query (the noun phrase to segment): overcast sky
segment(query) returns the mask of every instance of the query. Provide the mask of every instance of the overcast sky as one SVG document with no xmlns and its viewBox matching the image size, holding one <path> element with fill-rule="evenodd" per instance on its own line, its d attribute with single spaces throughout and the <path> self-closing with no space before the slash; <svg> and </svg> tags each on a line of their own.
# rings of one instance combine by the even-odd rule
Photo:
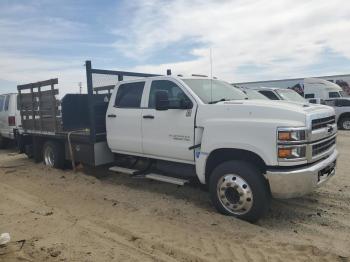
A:
<svg viewBox="0 0 350 262">
<path fill-rule="evenodd" d="M 0 0 L 0 92 L 15 91 L 17 83 L 24 83 L 58 77 L 62 92 L 78 92 L 78 81 L 86 87 L 84 60 L 91 59 L 94 67 L 107 69 L 134 70 L 151 73 L 165 73 L 167 68 L 171 68 L 173 72 L 184 74 L 209 74 L 210 70 L 209 55 L 211 47 L 213 60 L 213 75 L 231 82 L 235 82 L 350 73 L 350 0 L 344 0 L 205 0 L 137 0 L 133 1 L 105 0 L 98 1 L 76 0 L 45 1 L 41 0 L 18 1 L 14 0 Z"/>
</svg>

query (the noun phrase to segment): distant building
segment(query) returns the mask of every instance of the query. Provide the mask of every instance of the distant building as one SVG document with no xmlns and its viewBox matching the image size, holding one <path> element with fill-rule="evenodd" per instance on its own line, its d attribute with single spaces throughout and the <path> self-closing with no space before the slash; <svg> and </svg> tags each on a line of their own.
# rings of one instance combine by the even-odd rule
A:
<svg viewBox="0 0 350 262">
<path fill-rule="evenodd" d="M 303 85 L 304 78 L 295 78 L 293 79 L 269 80 L 265 81 L 244 82 L 238 83 L 233 83 L 233 85 L 241 87 L 249 88 L 268 87 L 290 88 L 294 89 L 298 87 Z M 314 77 L 317 78 L 323 79 L 338 84 L 344 91 L 344 92 L 350 95 L 350 74 L 346 74 L 348 75 L 336 75 L 326 76 Z"/>
</svg>

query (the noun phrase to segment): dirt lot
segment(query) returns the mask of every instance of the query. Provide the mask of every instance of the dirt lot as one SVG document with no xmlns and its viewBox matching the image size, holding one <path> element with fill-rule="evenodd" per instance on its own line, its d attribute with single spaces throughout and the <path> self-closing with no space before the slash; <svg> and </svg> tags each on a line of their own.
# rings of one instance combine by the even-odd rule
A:
<svg viewBox="0 0 350 262">
<path fill-rule="evenodd" d="M 338 164 L 337 175 L 325 186 L 302 198 L 285 201 L 274 200 L 269 214 L 255 225 L 218 214 L 211 205 L 207 193 L 196 186 L 179 187 L 172 185 L 138 179 L 132 179 L 126 176 L 109 173 L 105 170 L 87 170 L 79 172 L 52 170 L 40 164 L 35 164 L 24 156 L 9 150 L 0 150 L 0 232 L 10 232 L 13 241 L 26 240 L 20 251 L 20 243 L 13 242 L 6 248 L 0 248 L 0 261 L 350 261 L 350 177 L 348 171 L 350 167 L 350 132 L 340 132 L 338 139 L 338 148 L 341 154 Z"/>
</svg>

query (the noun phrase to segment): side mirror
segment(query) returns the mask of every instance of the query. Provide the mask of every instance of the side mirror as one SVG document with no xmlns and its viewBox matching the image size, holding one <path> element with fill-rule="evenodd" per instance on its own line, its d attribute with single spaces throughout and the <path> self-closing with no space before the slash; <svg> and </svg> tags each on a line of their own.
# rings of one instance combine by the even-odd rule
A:
<svg viewBox="0 0 350 262">
<path fill-rule="evenodd" d="M 168 92 L 164 90 L 158 90 L 160 91 L 156 91 L 155 98 L 155 106 L 156 110 L 168 110 L 169 108 L 169 99 Z"/>
</svg>

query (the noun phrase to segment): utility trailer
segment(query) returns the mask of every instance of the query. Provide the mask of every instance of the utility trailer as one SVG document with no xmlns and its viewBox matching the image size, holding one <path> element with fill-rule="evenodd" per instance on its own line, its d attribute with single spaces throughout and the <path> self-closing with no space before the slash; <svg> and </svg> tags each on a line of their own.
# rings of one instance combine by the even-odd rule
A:
<svg viewBox="0 0 350 262">
<path fill-rule="evenodd" d="M 17 86 L 18 92 L 18 102 L 22 124 L 22 128 L 16 135 L 19 147 L 21 151 L 26 153 L 29 157 L 33 157 L 36 162 L 44 161 L 46 165 L 62 169 L 67 161 L 72 162 L 73 168 L 76 162 L 91 166 L 98 166 L 114 162 L 114 156 L 108 147 L 106 140 L 106 128 L 105 119 L 111 90 L 113 89 L 118 81 L 122 81 L 126 77 L 147 77 L 156 75 L 130 72 L 97 69 L 93 69 L 91 65 L 91 61 L 86 61 L 87 94 L 66 94 L 60 101 L 57 97 L 60 91 L 55 87 L 58 83 L 58 78 L 32 83 Z"/>
</svg>

